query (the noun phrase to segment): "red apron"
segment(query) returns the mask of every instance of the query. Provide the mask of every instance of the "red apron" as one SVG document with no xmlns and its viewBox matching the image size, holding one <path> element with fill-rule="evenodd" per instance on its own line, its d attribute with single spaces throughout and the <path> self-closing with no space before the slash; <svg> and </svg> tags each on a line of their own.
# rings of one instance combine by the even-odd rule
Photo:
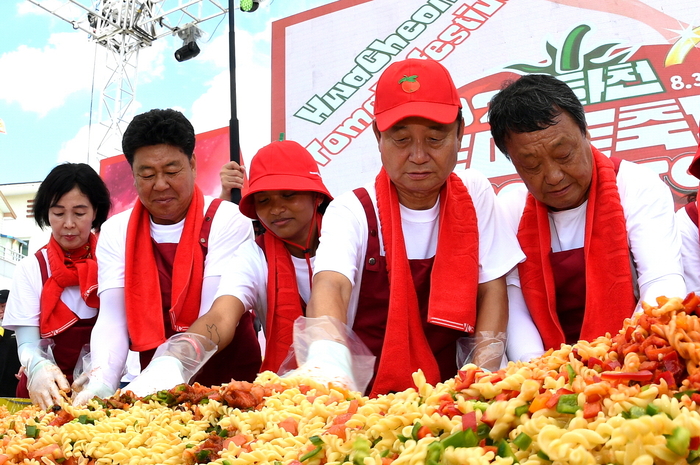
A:
<svg viewBox="0 0 700 465">
<path fill-rule="evenodd" d="M 253 315 L 247 311 L 241 318 L 237 327 L 233 341 L 209 360 L 201 371 L 192 379 L 192 383 L 197 382 L 205 386 L 220 385 L 233 380 L 254 382 L 262 362 L 260 347 L 253 324 Z M 177 243 L 166 243 L 160 244 L 153 241 L 154 254 L 158 270 L 165 326 L 165 334 L 168 339 L 175 333 L 170 322 L 171 318 L 169 310 L 171 306 L 172 269 L 177 247 Z M 142 368 L 146 367 L 152 358 L 156 349 L 139 353 Z M 209 233 L 208 229 L 202 233 L 207 239 Z M 205 221 L 204 226 L 210 226 L 212 221 Z M 211 207 L 206 216 L 212 216 Z"/>
<path fill-rule="evenodd" d="M 81 352 L 83 346 L 90 343 L 90 338 L 92 329 L 96 322 L 97 316 L 87 319 L 80 319 L 72 325 L 52 337 L 55 344 L 52 350 L 56 364 L 66 377 L 70 385 L 73 381 L 73 373 Z M 27 388 L 27 378 L 25 373 L 23 372 L 18 383 L 16 393 L 17 397 L 24 398 L 29 398 L 29 394 Z M 47 264 L 40 250 L 36 255 L 40 267 L 42 279 L 42 285 L 48 278 L 48 271 Z"/>
<path fill-rule="evenodd" d="M 555 282 L 557 313 L 560 325 L 564 333 L 566 344 L 573 344 L 579 341 L 585 311 L 586 289 L 584 247 L 565 251 L 555 252 L 550 252 L 550 260 Z"/>
<path fill-rule="evenodd" d="M 386 257 L 380 255 L 380 247 L 378 235 L 378 222 L 371 199 L 363 187 L 354 191 L 364 208 L 368 223 L 368 242 L 357 310 L 354 322 L 353 329 L 376 357 L 374 370 L 376 374 L 381 356 L 386 329 L 390 293 Z M 450 379 L 458 370 L 456 358 L 456 340 L 467 335 L 463 332 L 428 323 L 427 319 L 430 288 L 430 280 L 434 257 L 433 258 L 409 260 L 410 267 L 417 296 L 425 334 L 439 367 L 442 379 Z M 374 381 L 374 377 L 368 387 L 366 392 L 370 392 Z"/>
</svg>

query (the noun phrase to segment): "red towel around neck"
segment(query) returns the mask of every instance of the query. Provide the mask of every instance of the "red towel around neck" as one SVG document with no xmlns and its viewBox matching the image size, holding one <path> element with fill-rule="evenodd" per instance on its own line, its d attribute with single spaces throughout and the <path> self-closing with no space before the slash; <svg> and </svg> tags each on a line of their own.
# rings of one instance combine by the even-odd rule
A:
<svg viewBox="0 0 700 465">
<path fill-rule="evenodd" d="M 145 351 L 156 347 L 166 340 L 159 277 L 150 232 L 150 213 L 138 199 L 132 212 L 127 226 L 125 276 L 125 299 L 127 322 L 132 351 Z M 180 332 L 186 331 L 197 318 L 199 313 L 204 266 L 204 255 L 197 238 L 202 227 L 204 199 L 201 190 L 195 185 L 194 194 L 184 221 L 183 229 L 174 259 L 173 268 L 170 316 L 173 330 Z"/>
<path fill-rule="evenodd" d="M 61 299 L 64 288 L 75 286 L 79 286 L 82 298 L 90 308 L 99 308 L 99 299 L 97 295 L 97 265 L 94 255 L 96 243 L 96 236 L 91 233 L 85 247 L 80 251 L 73 251 L 73 255 L 70 259 L 55 239 L 51 237 L 46 247 L 51 276 L 46 280 L 42 289 L 40 304 L 40 333 L 42 338 L 52 337 L 68 328 L 80 319 L 66 305 Z"/>
<path fill-rule="evenodd" d="M 631 316 L 636 304 L 634 297 L 625 219 L 618 192 L 613 162 L 592 146 L 594 165 L 586 213 L 584 244 L 586 283 L 585 315 L 582 325 L 580 338 L 589 341 L 608 332 L 615 335 L 622 327 L 624 319 Z M 551 240 L 547 206 L 528 195 L 518 233 L 518 239 L 527 259 L 518 265 L 521 285 L 525 301 L 543 340 L 545 349 L 558 349 L 566 340 L 557 315 L 554 279 L 550 262 Z"/>
<path fill-rule="evenodd" d="M 298 317 L 303 315 L 300 296 L 298 290 L 294 265 L 290 253 L 283 242 L 269 231 L 263 233 L 264 247 L 268 268 L 267 295 L 266 342 L 265 355 L 261 371 L 269 370 L 276 372 L 287 355 L 293 340 L 293 324 Z"/>
<path fill-rule="evenodd" d="M 433 384 L 441 382 L 440 371 L 424 332 L 404 239 L 397 190 L 383 168 L 376 179 L 377 205 L 389 273 L 390 293 L 386 332 L 377 374 L 371 395 L 402 390 L 413 385 L 412 373 L 419 369 L 423 370 L 427 381 Z M 476 214 L 470 195 L 459 177 L 452 172 L 440 193 L 440 219 L 437 248 L 431 276 L 431 288 L 429 301 L 428 322 L 465 331 L 473 331 L 476 321 L 476 305 L 478 285 L 479 259 L 478 231 Z"/>
</svg>

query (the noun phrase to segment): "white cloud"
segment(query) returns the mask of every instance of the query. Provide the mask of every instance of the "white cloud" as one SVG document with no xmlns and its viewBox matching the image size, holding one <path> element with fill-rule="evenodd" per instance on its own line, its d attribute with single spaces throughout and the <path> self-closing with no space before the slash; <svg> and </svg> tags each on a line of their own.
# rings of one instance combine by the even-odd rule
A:
<svg viewBox="0 0 700 465">
<path fill-rule="evenodd" d="M 47 44 L 43 49 L 29 47 L 22 45 L 13 51 L 0 55 L 0 67 L 3 71 L 0 75 L 0 99 L 8 103 L 17 103 L 26 111 L 36 113 L 43 117 L 50 111 L 63 105 L 68 97 L 74 93 L 91 89 L 92 80 L 95 45 L 90 43 L 84 33 L 73 32 L 52 34 L 49 38 Z"/>
</svg>

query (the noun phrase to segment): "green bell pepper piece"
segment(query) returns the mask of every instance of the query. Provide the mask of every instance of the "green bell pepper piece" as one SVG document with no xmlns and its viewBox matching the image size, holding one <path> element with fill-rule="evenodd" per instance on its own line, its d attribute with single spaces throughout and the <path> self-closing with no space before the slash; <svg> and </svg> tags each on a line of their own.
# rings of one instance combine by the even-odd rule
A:
<svg viewBox="0 0 700 465">
<path fill-rule="evenodd" d="M 517 446 L 520 450 L 525 450 L 530 446 L 532 442 L 532 438 L 527 434 L 523 432 L 524 433 L 520 433 L 513 441 L 513 444 Z"/>
<path fill-rule="evenodd" d="M 577 410 L 581 410 L 578 404 L 578 394 L 564 394 L 559 397 L 556 407 L 556 411 L 559 413 L 568 414 L 574 414 Z"/>
<path fill-rule="evenodd" d="M 690 443 L 691 433 L 687 428 L 679 426 L 675 428 L 671 435 L 666 435 L 668 449 L 680 456 L 685 457 L 688 453 Z"/>
</svg>

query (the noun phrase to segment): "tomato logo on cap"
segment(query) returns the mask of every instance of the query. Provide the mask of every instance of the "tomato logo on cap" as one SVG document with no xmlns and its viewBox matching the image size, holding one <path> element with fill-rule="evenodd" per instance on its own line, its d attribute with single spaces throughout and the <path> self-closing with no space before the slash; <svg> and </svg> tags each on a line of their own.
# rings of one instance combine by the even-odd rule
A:
<svg viewBox="0 0 700 465">
<path fill-rule="evenodd" d="M 400 85 L 401 83 L 402 90 L 407 93 L 412 93 L 416 91 L 420 88 L 420 84 L 417 80 L 417 75 L 408 76 L 404 75 L 404 77 L 398 81 Z"/>
</svg>

